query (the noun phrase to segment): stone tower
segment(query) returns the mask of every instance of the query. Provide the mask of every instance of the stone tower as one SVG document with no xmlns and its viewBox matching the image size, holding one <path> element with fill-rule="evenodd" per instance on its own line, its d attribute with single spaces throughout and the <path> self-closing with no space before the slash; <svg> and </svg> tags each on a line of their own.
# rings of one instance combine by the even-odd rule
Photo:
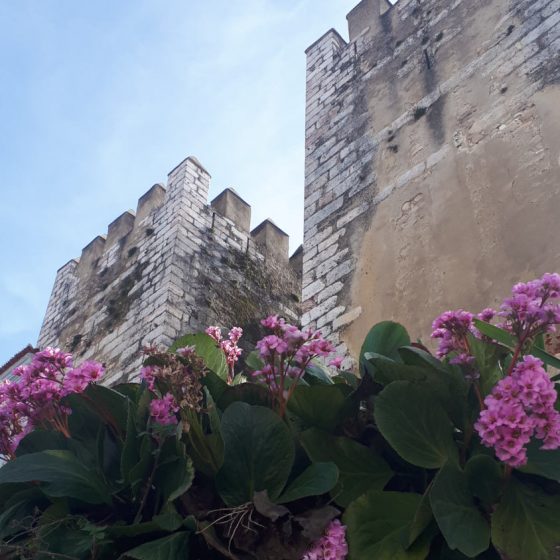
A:
<svg viewBox="0 0 560 560">
<path fill-rule="evenodd" d="M 169 173 L 167 188 L 156 184 L 139 199 L 136 212 L 125 212 L 109 225 L 107 235 L 97 237 L 84 248 L 79 260 L 71 260 L 58 271 L 39 339 L 39 346 L 53 345 L 72 351 L 79 361 L 94 359 L 105 363 L 108 371 L 107 383 L 133 378 L 140 371 L 142 345 L 154 343 L 167 346 L 180 335 L 201 330 L 214 324 L 226 327 L 238 325 L 244 328 L 248 339 L 254 339 L 259 331 L 258 320 L 270 313 L 279 313 L 292 320 L 298 320 L 301 273 L 301 250 L 289 260 L 287 235 L 268 219 L 250 232 L 251 207 L 233 190 L 226 189 L 208 205 L 209 174 L 196 159 L 189 157 Z"/>
<path fill-rule="evenodd" d="M 560 271 L 560 249 L 551 236 L 560 215 L 560 0 L 398 0 L 393 7 L 385 0 L 364 0 L 348 14 L 349 42 L 332 29 L 307 49 L 306 167 L 303 284 L 303 324 L 320 328 L 355 357 L 367 328 L 379 320 L 392 319 L 404 323 L 414 335 L 428 336 L 430 320 L 443 310 L 463 307 L 475 311 L 497 303 L 516 281 L 531 279 L 547 271 Z"/>
</svg>

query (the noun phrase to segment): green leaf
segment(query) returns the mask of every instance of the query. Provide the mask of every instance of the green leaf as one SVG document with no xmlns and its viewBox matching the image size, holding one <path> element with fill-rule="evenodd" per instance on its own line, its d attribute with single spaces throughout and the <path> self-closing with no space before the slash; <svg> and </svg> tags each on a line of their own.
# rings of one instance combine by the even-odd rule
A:
<svg viewBox="0 0 560 560">
<path fill-rule="evenodd" d="M 205 333 L 197 333 L 183 336 L 173 343 L 168 351 L 174 353 L 178 349 L 187 346 L 194 346 L 196 350 L 197 355 L 203 359 L 207 368 L 224 380 L 227 380 L 228 370 L 224 353 L 214 339 Z"/>
<path fill-rule="evenodd" d="M 251 405 L 258 405 L 268 407 L 270 407 L 272 403 L 270 391 L 266 387 L 252 383 L 245 383 L 235 386 L 228 386 L 223 392 L 217 402 L 217 406 L 222 410 L 226 410 L 232 403 L 241 401 Z"/>
<path fill-rule="evenodd" d="M 516 338 L 508 332 L 496 326 L 478 319 L 474 317 L 473 322 L 474 326 L 483 334 L 501 343 L 510 348 L 515 348 L 517 344 Z"/>
<path fill-rule="evenodd" d="M 228 506 L 235 506 L 250 502 L 255 492 L 266 490 L 271 500 L 275 501 L 283 490 L 291 470 L 295 455 L 294 442 L 287 426 L 278 415 L 268 408 L 250 405 L 240 402 L 234 402 L 223 414 L 221 427 L 224 444 L 224 463 L 216 478 L 216 484 L 219 494 Z"/>
<path fill-rule="evenodd" d="M 429 550 L 429 539 L 422 537 L 418 539 L 407 551 L 402 544 L 410 530 L 410 524 L 420 504 L 422 498 L 419 494 L 407 493 L 371 491 L 351 503 L 344 514 L 343 521 L 347 528 L 347 535 L 351 560 L 425 560 Z"/>
<path fill-rule="evenodd" d="M 332 461 L 339 469 L 339 481 L 331 493 L 337 504 L 346 507 L 355 499 L 369 490 L 374 489 L 381 490 L 392 477 L 393 473 L 384 460 L 366 447 L 346 437 L 336 437 L 316 429 L 311 429 L 300 434 L 301 443 L 311 460 L 315 462 L 327 462 Z"/>
<path fill-rule="evenodd" d="M 67 451 L 45 451 L 25 455 L 15 458 L 0 468 L 0 484 L 5 483 L 38 481 L 48 483 L 43 489 L 44 493 L 53 497 L 69 497 L 78 499 L 92 504 L 111 503 L 110 495 L 105 484 L 96 473 L 78 461 L 74 455 Z"/>
<path fill-rule="evenodd" d="M 437 468 L 446 463 L 448 459 L 454 460 L 457 456 L 457 449 L 453 439 L 453 428 L 448 415 L 430 391 L 421 386 L 405 381 L 397 381 L 387 386 L 374 400 L 374 413 L 376 424 L 384 437 L 398 454 L 405 460 L 414 465 L 426 468 Z"/>
<path fill-rule="evenodd" d="M 328 492 L 335 486 L 338 480 L 339 470 L 333 462 L 319 462 L 312 464 L 288 486 L 282 494 L 276 501 L 278 503 L 286 503 L 310 496 L 319 496 Z"/>
<path fill-rule="evenodd" d="M 124 553 L 120 558 L 129 558 L 137 560 L 188 560 L 189 556 L 189 548 L 188 544 L 190 535 L 190 532 L 183 531 L 141 545 Z"/>
<path fill-rule="evenodd" d="M 365 339 L 361 349 L 359 359 L 362 364 L 365 352 L 373 352 L 387 357 L 397 361 L 401 361 L 398 349 L 403 346 L 409 346 L 411 341 L 406 329 L 401 325 L 397 323 L 389 321 L 385 321 L 377 324 L 370 330 Z"/>
<path fill-rule="evenodd" d="M 492 517 L 492 540 L 497 549 L 510 560 L 550 560 L 557 557 L 558 546 L 560 545 L 560 495 L 548 495 L 538 488 L 526 486 L 512 477 Z"/>
<path fill-rule="evenodd" d="M 111 388 L 96 384 L 90 384 L 81 395 L 81 397 L 86 405 L 101 418 L 104 423 L 110 426 L 118 433 L 125 433 L 127 422 L 127 408 L 126 404 L 127 398 L 120 393 Z"/>
<path fill-rule="evenodd" d="M 226 382 L 213 372 L 209 371 L 204 377 L 202 382 L 206 388 L 207 388 L 215 402 L 219 401 L 223 394 L 228 388 L 229 386 Z"/>
<path fill-rule="evenodd" d="M 560 482 L 560 449 L 554 450 L 541 450 L 542 441 L 532 441 L 527 448 L 528 463 L 521 470 L 528 473 L 536 474 L 555 481 Z"/>
<path fill-rule="evenodd" d="M 474 318 L 473 322 L 477 329 L 482 333 L 512 349 L 514 349 L 517 345 L 517 339 L 507 331 L 489 323 Z M 550 354 L 535 344 L 532 347 L 530 353 L 541 360 L 547 365 L 560 370 L 560 359 Z M 558 372 L 552 376 L 553 378 L 559 376 L 560 372 Z"/>
<path fill-rule="evenodd" d="M 184 444 L 174 438 L 169 438 L 164 444 L 160 457 L 160 465 L 156 471 L 154 480 L 155 486 L 161 493 L 162 499 L 164 503 L 171 502 L 186 492 L 190 487 L 194 478 L 194 470 L 191 459 L 186 456 Z"/>
<path fill-rule="evenodd" d="M 333 430 L 347 417 L 353 414 L 357 405 L 347 397 L 352 393 L 352 389 L 345 385 L 335 385 L 297 386 L 288 403 L 289 411 L 299 417 L 306 427 L 314 427 L 329 431 Z"/>
<path fill-rule="evenodd" d="M 373 370 L 368 370 L 376 382 L 387 385 L 394 381 L 402 380 L 422 385 L 436 398 L 458 428 L 463 429 L 466 412 L 466 405 L 468 386 L 461 371 L 456 367 L 443 364 L 422 350 L 406 347 L 399 350 L 404 360 L 411 363 L 404 364 L 395 362 L 377 354 L 367 353 L 366 358 L 374 366 Z"/>
<path fill-rule="evenodd" d="M 159 514 L 153 517 L 153 522 L 164 531 L 171 532 L 175 531 L 180 528 L 183 524 L 183 519 L 172 504 L 167 504 L 162 510 Z"/>
<path fill-rule="evenodd" d="M 469 488 L 471 493 L 489 507 L 494 505 L 498 500 L 501 494 L 503 483 L 501 467 L 493 458 L 487 455 L 475 455 L 469 459 L 465 467 L 465 472 L 467 476 Z"/>
<path fill-rule="evenodd" d="M 254 371 L 261 370 L 265 364 L 260 357 L 258 351 L 254 350 L 245 356 L 244 362 L 250 369 Z"/>
<path fill-rule="evenodd" d="M 430 484 L 423 496 L 411 522 L 408 538 L 405 542 L 406 544 L 406 548 L 410 547 L 424 532 L 433 520 L 433 514 L 430 502 L 430 496 L 431 486 Z"/>
<path fill-rule="evenodd" d="M 504 352 L 503 348 L 491 343 L 486 342 L 478 339 L 469 333 L 468 338 L 469 347 L 473 356 L 475 357 L 477 367 L 480 373 L 480 384 L 483 396 L 488 395 L 496 384 L 502 377 L 502 373 L 499 366 L 500 358 L 504 356 Z"/>
<path fill-rule="evenodd" d="M 537 346 L 533 346 L 531 350 L 531 354 L 543 361 L 545 365 L 558 369 L 556 370 L 560 369 L 560 359 L 550 354 L 541 348 Z M 551 378 L 555 378 L 559 376 L 560 372 L 557 372 L 550 376 Z"/>
<path fill-rule="evenodd" d="M 304 378 L 310 385 L 319 384 L 332 385 L 334 382 L 331 376 L 330 372 L 325 366 L 318 362 L 312 362 L 306 367 Z"/>
<path fill-rule="evenodd" d="M 434 516 L 443 535 L 450 549 L 457 549 L 471 559 L 487 549 L 490 541 L 490 527 L 475 504 L 474 499 L 469 489 L 467 476 L 458 466 L 452 463 L 447 463 L 439 472 L 434 480 L 433 486 L 430 494 L 430 500 Z"/>
<path fill-rule="evenodd" d="M 427 382 L 430 370 L 423 367 L 408 365 L 398 362 L 376 353 L 366 352 L 363 358 L 375 367 L 368 372 L 376 382 L 386 386 L 395 381 L 403 380 L 408 381 Z"/>
<path fill-rule="evenodd" d="M 17 448 L 16 453 L 17 456 L 49 450 L 68 450 L 67 440 L 68 441 L 62 433 L 48 430 L 34 429 L 21 440 Z"/>
</svg>

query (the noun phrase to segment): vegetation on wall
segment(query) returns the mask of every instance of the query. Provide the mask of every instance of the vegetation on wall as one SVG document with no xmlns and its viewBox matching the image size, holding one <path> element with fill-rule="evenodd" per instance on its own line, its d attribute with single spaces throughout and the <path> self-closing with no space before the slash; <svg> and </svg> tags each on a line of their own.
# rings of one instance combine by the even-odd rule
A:
<svg viewBox="0 0 560 560">
<path fill-rule="evenodd" d="M 555 378 L 560 362 L 544 350 L 543 336 L 560 323 L 560 276 L 548 274 L 533 282 L 516 285 L 498 312 L 486 309 L 478 317 L 462 310 L 442 314 L 433 324 L 439 348 L 435 355 L 420 343 L 412 342 L 403 326 L 392 322 L 378 323 L 366 336 L 359 359 L 359 375 L 343 370 L 332 345 L 318 333 L 302 330 L 275 316 L 262 321 L 269 333 L 245 359 L 245 371 L 236 371 L 241 331 L 234 327 L 224 339 L 218 327 L 180 338 L 169 350 L 148 347 L 140 381 L 107 388 L 97 383 L 103 376 L 103 366 L 89 361 L 74 368 L 71 356 L 53 348 L 37 353 L 32 364 L 20 367 L 17 382 L 0 385 L 0 450 L 6 462 L 0 469 L 0 557 L 7 559 L 251 559 L 458 560 L 462 558 L 522 560 L 558 559 L 560 543 L 560 417 Z"/>
</svg>

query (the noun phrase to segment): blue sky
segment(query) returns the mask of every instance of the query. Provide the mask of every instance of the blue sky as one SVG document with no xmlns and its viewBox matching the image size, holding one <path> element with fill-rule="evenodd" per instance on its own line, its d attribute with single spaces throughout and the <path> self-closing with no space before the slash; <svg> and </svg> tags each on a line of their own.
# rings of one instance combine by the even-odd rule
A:
<svg viewBox="0 0 560 560">
<path fill-rule="evenodd" d="M 302 240 L 304 131 L 305 49 L 332 26 L 346 36 L 346 14 L 358 0 L 210 0 L 135 0 L 80 2 L 73 0 L 9 0 L 0 3 L 0 77 L 0 189 L 1 258 L 0 281 L 0 365 L 29 342 L 35 344 L 57 268 L 81 254 L 81 248 L 97 235 L 105 233 L 108 224 L 126 209 L 134 209 L 138 198 L 156 182 L 164 182 L 168 172 L 187 155 L 196 155 L 212 175 L 211 198 L 227 187 L 234 187 L 253 207 L 253 226 L 269 216 L 290 234 L 292 251 Z"/>
</svg>

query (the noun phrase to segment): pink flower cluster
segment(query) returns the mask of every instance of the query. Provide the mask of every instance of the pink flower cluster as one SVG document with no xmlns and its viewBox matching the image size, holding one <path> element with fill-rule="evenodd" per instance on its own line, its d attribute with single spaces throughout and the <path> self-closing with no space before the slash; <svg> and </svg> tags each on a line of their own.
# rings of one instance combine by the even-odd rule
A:
<svg viewBox="0 0 560 560">
<path fill-rule="evenodd" d="M 521 342 L 547 332 L 555 332 L 555 325 L 560 323 L 560 305 L 557 301 L 560 296 L 560 274 L 545 273 L 541 278 L 525 283 L 518 283 L 513 287 L 511 297 L 507 298 L 502 305 L 498 314 L 504 320 L 500 326 L 512 332 Z"/>
<path fill-rule="evenodd" d="M 329 525 L 326 530 L 324 535 L 306 552 L 301 560 L 345 560 L 348 553 L 348 548 L 345 536 L 346 528 L 338 519 L 334 519 Z"/>
<path fill-rule="evenodd" d="M 154 422 L 161 425 L 175 425 L 178 423 L 176 413 L 180 410 L 172 394 L 168 393 L 159 399 L 153 399 L 150 403 L 150 414 Z"/>
<path fill-rule="evenodd" d="M 466 339 L 467 335 L 472 332 L 474 315 L 466 311 L 460 309 L 455 311 L 447 311 L 443 313 L 435 319 L 432 325 L 432 338 L 439 339 L 439 344 L 437 356 L 441 358 L 453 352 L 458 352 L 458 359 L 454 359 L 453 363 L 463 363 L 468 355 L 469 351 Z"/>
<path fill-rule="evenodd" d="M 484 445 L 494 449 L 497 457 L 503 462 L 513 467 L 523 466 L 527 461 L 527 445 L 533 436 L 543 441 L 541 449 L 551 450 L 560 448 L 560 414 L 554 407 L 557 395 L 553 384 L 543 367 L 543 362 L 528 354 L 514 368 L 511 375 L 499 381 L 484 401 L 486 408 L 482 410 L 475 427 Z"/>
<path fill-rule="evenodd" d="M 242 349 L 238 347 L 238 343 L 243 333 L 242 327 L 234 327 L 229 331 L 227 339 L 223 339 L 221 329 L 216 326 L 209 326 L 205 332 L 217 342 L 225 355 L 229 371 L 228 378 L 229 383 L 233 381 L 234 373 L 234 367 L 242 353 Z"/>
<path fill-rule="evenodd" d="M 0 456 L 8 458 L 12 457 L 21 439 L 35 427 L 55 429 L 68 436 L 67 416 L 71 413 L 70 409 L 62 404 L 61 399 L 70 394 L 83 392 L 90 383 L 98 381 L 102 377 L 104 370 L 101 364 L 94 362 L 85 362 L 76 368 L 72 367 L 72 356 L 57 349 L 49 347 L 35 354 L 30 364 L 18 367 L 14 372 L 17 381 L 0 383 Z"/>
<path fill-rule="evenodd" d="M 315 357 L 328 358 L 334 351 L 334 346 L 322 337 L 321 333 L 310 330 L 302 331 L 293 325 L 286 323 L 284 319 L 274 315 L 261 321 L 262 326 L 274 332 L 257 342 L 257 347 L 259 354 L 265 365 L 262 369 L 252 373 L 255 378 L 264 381 L 280 406 L 280 410 L 283 414 L 283 408 L 300 378 L 304 375 L 305 369 Z M 340 367 L 340 358 L 336 358 L 329 363 L 336 367 Z"/>
</svg>

